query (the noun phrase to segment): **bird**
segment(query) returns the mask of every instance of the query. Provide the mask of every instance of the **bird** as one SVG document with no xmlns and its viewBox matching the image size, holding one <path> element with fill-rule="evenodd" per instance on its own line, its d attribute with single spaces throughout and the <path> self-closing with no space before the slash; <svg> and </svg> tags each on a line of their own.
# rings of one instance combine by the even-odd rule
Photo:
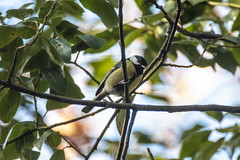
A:
<svg viewBox="0 0 240 160">
<path fill-rule="evenodd" d="M 122 63 L 120 60 L 107 74 L 99 86 L 95 94 L 95 98 L 92 100 L 96 101 L 100 101 L 106 97 L 106 96 L 113 95 L 120 96 L 124 96 L 124 76 L 122 67 Z M 145 59 L 141 56 L 137 55 L 134 55 L 126 59 L 127 73 L 128 78 L 129 82 L 129 93 L 133 91 L 133 90 L 141 81 L 143 77 L 143 72 L 147 65 L 147 63 Z M 87 113 L 91 111 L 94 107 L 95 106 L 87 105 L 82 110 L 82 112 Z"/>
</svg>

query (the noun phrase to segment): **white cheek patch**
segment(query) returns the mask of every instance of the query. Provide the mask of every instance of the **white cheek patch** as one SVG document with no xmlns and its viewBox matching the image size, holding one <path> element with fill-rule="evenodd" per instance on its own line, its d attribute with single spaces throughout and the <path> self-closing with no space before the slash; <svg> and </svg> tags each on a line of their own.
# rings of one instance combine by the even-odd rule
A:
<svg viewBox="0 0 240 160">
<path fill-rule="evenodd" d="M 133 57 L 130 57 L 130 61 L 131 61 L 136 65 L 140 65 L 140 64 L 135 56 L 131 56 Z"/>
</svg>

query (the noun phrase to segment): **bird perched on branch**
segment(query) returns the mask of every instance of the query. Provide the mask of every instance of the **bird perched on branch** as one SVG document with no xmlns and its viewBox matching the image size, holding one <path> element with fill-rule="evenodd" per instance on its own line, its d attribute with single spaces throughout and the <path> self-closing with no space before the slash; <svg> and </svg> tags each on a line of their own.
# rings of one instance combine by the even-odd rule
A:
<svg viewBox="0 0 240 160">
<path fill-rule="evenodd" d="M 111 95 L 124 96 L 124 78 L 122 66 L 122 62 L 120 61 L 111 69 L 105 77 L 102 82 L 99 86 L 96 92 L 96 97 L 92 100 L 96 101 L 99 101 L 106 97 L 106 96 Z M 134 55 L 126 59 L 127 73 L 127 74 L 129 81 L 129 92 L 132 92 L 135 87 L 140 83 L 142 79 L 143 71 L 147 65 L 146 61 L 143 57 L 138 55 Z M 87 105 L 89 106 L 85 106 L 82 110 L 82 112 L 88 113 L 95 106 Z"/>
</svg>

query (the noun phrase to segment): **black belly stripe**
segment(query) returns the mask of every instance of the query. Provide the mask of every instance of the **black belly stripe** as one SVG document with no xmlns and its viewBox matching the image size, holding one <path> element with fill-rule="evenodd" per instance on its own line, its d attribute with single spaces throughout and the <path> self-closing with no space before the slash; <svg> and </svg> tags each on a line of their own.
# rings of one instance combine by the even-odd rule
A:
<svg viewBox="0 0 240 160">
<path fill-rule="evenodd" d="M 124 87 L 124 83 L 123 82 L 125 81 L 122 81 L 113 87 L 116 93 L 117 92 L 121 94 L 119 95 L 123 95 Z M 137 76 L 135 73 L 130 80 L 129 78 L 129 86 L 137 77 Z"/>
</svg>

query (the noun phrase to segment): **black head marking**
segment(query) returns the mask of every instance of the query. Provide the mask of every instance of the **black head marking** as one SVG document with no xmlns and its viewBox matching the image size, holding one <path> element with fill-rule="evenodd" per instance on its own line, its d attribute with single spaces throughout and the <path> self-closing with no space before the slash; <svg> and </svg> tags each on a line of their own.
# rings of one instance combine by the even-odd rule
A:
<svg viewBox="0 0 240 160">
<path fill-rule="evenodd" d="M 142 74 L 144 69 L 146 68 L 147 64 L 146 60 L 141 56 L 137 55 L 133 55 L 135 56 L 132 56 L 128 58 L 134 65 L 136 69 L 138 75 Z"/>
</svg>

